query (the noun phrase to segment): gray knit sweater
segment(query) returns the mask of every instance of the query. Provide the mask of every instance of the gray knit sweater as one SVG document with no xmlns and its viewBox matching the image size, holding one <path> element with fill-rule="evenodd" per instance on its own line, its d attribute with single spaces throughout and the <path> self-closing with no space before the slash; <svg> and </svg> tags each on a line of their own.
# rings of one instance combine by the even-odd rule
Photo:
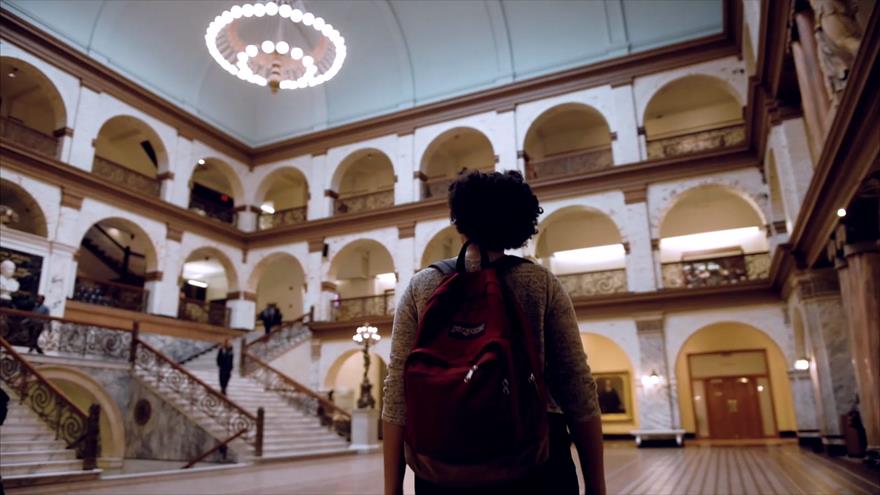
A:
<svg viewBox="0 0 880 495">
<path fill-rule="evenodd" d="M 588 365 L 571 300 L 555 276 L 545 268 L 537 264 L 523 263 L 511 269 L 503 278 L 521 306 L 532 328 L 536 330 L 536 345 L 545 364 L 545 378 L 552 400 L 550 411 L 563 411 L 571 421 L 583 421 L 599 415 L 596 386 Z M 415 343 L 419 317 L 429 297 L 443 277 L 437 270 L 429 268 L 416 273 L 399 301 L 393 324 L 391 356 L 384 388 L 383 419 L 393 424 L 405 425 L 406 412 L 404 399 L 403 366 Z M 475 268 L 469 259 L 468 269 Z"/>
</svg>

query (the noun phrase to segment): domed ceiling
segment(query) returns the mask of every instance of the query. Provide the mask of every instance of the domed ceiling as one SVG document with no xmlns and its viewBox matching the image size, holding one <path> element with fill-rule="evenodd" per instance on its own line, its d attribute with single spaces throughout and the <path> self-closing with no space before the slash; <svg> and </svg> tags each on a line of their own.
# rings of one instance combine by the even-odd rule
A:
<svg viewBox="0 0 880 495">
<path fill-rule="evenodd" d="M 252 146 L 256 146 L 536 76 L 721 32 L 723 23 L 722 0 L 591 0 L 587 1 L 459 0 L 416 1 L 390 0 L 339 0 L 305 1 L 305 8 L 331 23 L 344 37 L 349 52 L 341 71 L 333 79 L 317 87 L 271 93 L 268 88 L 256 86 L 229 75 L 208 54 L 204 40 L 206 26 L 217 15 L 243 1 L 205 0 L 154 1 L 150 0 L 4 0 L 4 7 L 51 33 L 100 62 Z"/>
</svg>

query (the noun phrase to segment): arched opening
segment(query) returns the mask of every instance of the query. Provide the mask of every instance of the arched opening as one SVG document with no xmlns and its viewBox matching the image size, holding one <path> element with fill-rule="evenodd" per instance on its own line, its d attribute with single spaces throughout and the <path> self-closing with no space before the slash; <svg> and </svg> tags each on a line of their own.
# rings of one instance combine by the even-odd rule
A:
<svg viewBox="0 0 880 495">
<path fill-rule="evenodd" d="M 622 292 L 627 290 L 626 269 L 626 248 L 616 225 L 611 218 L 600 212 L 581 207 L 569 207 L 556 212 L 541 223 L 536 246 L 536 256 L 541 264 L 553 272 L 572 297 L 589 296 Z"/>
<path fill-rule="evenodd" d="M 40 373 L 61 390 L 64 395 L 83 411 L 87 413 L 92 403 L 100 406 L 99 430 L 100 448 L 99 467 L 108 468 L 119 468 L 125 455 L 125 433 L 124 418 L 113 398 L 102 385 L 83 371 L 64 366 L 50 365 L 39 367 Z"/>
<path fill-rule="evenodd" d="M 301 266 L 297 259 L 287 253 L 276 253 L 266 257 L 257 264 L 251 276 L 248 286 L 256 290 L 256 307 L 258 312 L 270 305 L 274 304 L 281 312 L 283 321 L 296 319 L 305 313 L 303 306 L 305 291 L 305 276 Z"/>
<path fill-rule="evenodd" d="M 159 168 L 164 169 L 167 164 L 166 148 L 154 130 L 144 122 L 136 118 L 125 115 L 113 117 L 103 124 L 94 143 L 95 149 L 92 172 L 118 185 L 157 197 L 160 193 Z"/>
<path fill-rule="evenodd" d="M 691 75 L 672 81 L 656 92 L 646 107 L 644 115 L 644 131 L 647 142 L 648 159 L 666 158 L 743 144 L 745 140 L 745 128 L 742 103 L 728 83 L 715 77 L 703 75 Z"/>
<path fill-rule="evenodd" d="M 225 162 L 212 158 L 199 160 L 193 171 L 190 183 L 190 192 L 189 209 L 201 215 L 230 224 L 235 223 L 235 198 L 239 197 L 241 188 L 233 170 Z"/>
<path fill-rule="evenodd" d="M 141 312 L 146 310 L 150 293 L 144 287 L 148 273 L 156 269 L 156 253 L 152 240 L 139 226 L 128 220 L 117 218 L 108 218 L 93 224 L 86 232 L 81 242 L 77 257 L 77 274 L 74 291 L 73 300 L 81 302 Z"/>
<path fill-rule="evenodd" d="M 391 160 L 381 151 L 374 149 L 365 149 L 353 153 L 344 160 L 337 169 L 332 184 L 332 189 L 329 193 L 334 200 L 334 215 L 379 209 L 394 206 L 394 186 L 396 178 Z"/>
<path fill-rule="evenodd" d="M 362 350 L 351 350 L 345 352 L 336 359 L 330 367 L 324 381 L 324 386 L 327 391 L 332 391 L 333 402 L 344 410 L 350 411 L 355 410 L 360 393 L 364 370 L 364 359 Z M 367 378 L 372 385 L 372 395 L 376 402 L 376 410 L 381 410 L 383 403 L 383 385 L 387 372 L 387 365 L 380 355 L 370 352 L 370 367 L 367 374 Z"/>
<path fill-rule="evenodd" d="M 428 243 L 423 253 L 421 260 L 421 268 L 425 268 L 436 262 L 447 259 L 457 257 L 463 244 L 461 236 L 454 226 L 448 226 L 436 234 Z"/>
<path fill-rule="evenodd" d="M 611 145 L 611 135 L 608 124 L 603 115 L 593 108 L 582 104 L 570 103 L 554 107 L 544 112 L 533 122 L 526 136 L 524 146 L 524 158 L 526 162 L 526 171 L 528 179 L 537 179 L 582 173 L 605 169 L 613 165 Z"/>
<path fill-rule="evenodd" d="M 8 180 L 0 179 L 0 226 L 43 237 L 47 237 L 48 231 L 45 215 L 35 199 L 22 187 Z"/>
<path fill-rule="evenodd" d="M 435 138 L 427 148 L 422 159 L 419 177 L 422 181 L 422 199 L 438 198 L 446 198 L 450 185 L 458 174 L 465 170 L 481 170 L 485 172 L 493 170 L 495 166 L 496 156 L 490 141 L 483 133 L 471 128 L 454 128 Z"/>
<path fill-rule="evenodd" d="M 351 321 L 392 315 L 394 308 L 394 290 L 397 280 L 393 260 L 387 248 L 378 242 L 370 240 L 359 240 L 347 245 L 333 258 L 328 276 L 331 283 L 335 288 L 336 296 L 332 303 L 332 321 Z"/>
<path fill-rule="evenodd" d="M 625 434 L 638 426 L 637 402 L 635 398 L 636 382 L 635 370 L 630 357 L 617 343 L 607 337 L 592 333 L 580 333 L 581 340 L 587 355 L 592 374 L 596 383 L 600 408 L 602 412 L 603 432 Z"/>
<path fill-rule="evenodd" d="M 769 276 L 770 261 L 764 221 L 758 209 L 738 193 L 720 185 L 707 185 L 683 192 L 660 222 L 660 241 L 659 245 L 662 268 L 663 287 L 701 287 L 744 283 L 749 281 L 765 279 Z"/>
<path fill-rule="evenodd" d="M 220 326 L 229 326 L 229 311 L 226 305 L 229 292 L 236 290 L 238 286 L 234 266 L 224 254 L 213 248 L 201 248 L 192 252 L 186 259 L 182 267 L 180 295 L 180 302 L 178 310 L 178 318 L 186 320 Z"/>
<path fill-rule="evenodd" d="M 778 174 L 778 169 L 773 151 L 771 149 L 768 154 L 766 169 L 766 178 L 769 188 L 772 217 L 771 225 L 775 234 L 783 234 L 787 232 L 787 221 L 788 217 L 785 210 L 783 194 Z"/>
<path fill-rule="evenodd" d="M 678 353 L 675 365 L 682 425 L 686 431 L 695 433 L 699 437 L 724 438 L 743 438 L 776 437 L 779 431 L 796 431 L 793 401 L 787 372 L 788 368 L 784 355 L 775 342 L 763 332 L 749 325 L 736 322 L 723 322 L 706 326 L 690 336 Z"/>
<path fill-rule="evenodd" d="M 307 220 L 307 204 L 310 197 L 306 178 L 297 168 L 284 168 L 274 172 L 264 179 L 258 191 L 257 196 L 260 206 L 260 213 L 258 219 L 258 229 L 264 230 L 284 225 L 296 224 Z"/>
<path fill-rule="evenodd" d="M 56 159 L 60 154 L 59 137 L 65 132 L 67 119 L 64 104 L 59 93 L 54 85 L 43 73 L 33 66 L 21 60 L 9 57 L 0 57 L 0 113 L 0 136 L 5 141 L 11 142 Z"/>
</svg>

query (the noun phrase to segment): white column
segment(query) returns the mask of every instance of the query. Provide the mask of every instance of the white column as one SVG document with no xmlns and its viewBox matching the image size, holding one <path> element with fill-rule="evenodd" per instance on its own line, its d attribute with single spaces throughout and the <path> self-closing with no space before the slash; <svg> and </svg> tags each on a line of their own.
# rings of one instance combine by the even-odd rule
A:
<svg viewBox="0 0 880 495">
<path fill-rule="evenodd" d="M 773 148 L 779 182 L 786 214 L 787 231 L 791 232 L 814 173 L 812 160 L 804 122 L 802 118 L 798 118 L 784 121 L 771 131 L 771 138 L 775 138 Z"/>
<path fill-rule="evenodd" d="M 497 147 L 495 151 L 499 159 L 496 165 L 496 170 L 517 170 L 524 173 L 524 168 L 521 168 L 517 156 L 516 131 L 515 111 L 512 109 L 507 111 L 498 112 L 495 121 L 495 138 L 494 142 Z"/>
<path fill-rule="evenodd" d="M 76 167 L 91 172 L 94 153 L 93 141 L 97 138 L 100 128 L 103 124 L 101 112 L 101 95 L 81 85 L 80 92 L 79 107 L 73 127 L 75 130 L 69 152 L 68 163 Z"/>
<path fill-rule="evenodd" d="M 253 207 L 246 205 L 242 205 L 241 209 L 237 208 L 236 217 L 236 226 L 241 230 L 245 232 L 253 232 L 256 230 L 257 222 L 257 214 L 253 209 Z"/>
<path fill-rule="evenodd" d="M 638 369 L 639 378 L 636 382 L 639 404 L 639 425 L 642 430 L 670 429 L 679 427 L 679 416 L 675 379 L 670 372 L 667 360 L 664 326 L 664 320 L 660 317 L 636 321 L 639 344 L 640 363 Z M 646 385 L 641 382 L 641 377 L 650 375 L 657 372 L 661 379 L 660 383 L 655 385 Z"/>
<path fill-rule="evenodd" d="M 655 259 L 652 247 L 647 203 L 641 198 L 636 198 L 643 200 L 626 204 L 626 223 L 624 227 L 629 245 L 629 252 L 626 259 L 627 281 L 628 290 L 634 292 L 647 292 L 656 290 L 658 285 L 655 270 Z"/>
<path fill-rule="evenodd" d="M 59 131 L 65 131 L 58 139 L 58 143 L 59 149 L 58 158 L 61 162 L 69 163 L 70 156 L 73 143 L 72 133 L 66 131 L 73 131 L 66 128 Z"/>
<path fill-rule="evenodd" d="M 180 291 L 179 278 L 183 261 L 181 257 L 181 244 L 179 238 L 173 236 L 166 239 L 163 255 L 159 258 L 158 269 L 162 275 L 160 279 L 146 283 L 146 287 L 150 292 L 148 308 L 148 313 L 170 316 L 176 318 L 178 314 L 178 308 L 180 300 Z"/>
<path fill-rule="evenodd" d="M 314 306 L 315 310 L 315 318 L 320 320 L 321 311 L 321 296 L 322 252 L 323 240 L 309 241 L 309 251 L 307 261 L 306 273 L 305 273 L 307 288 L 304 300 L 304 307 L 305 311 L 309 311 L 310 307 Z"/>
<path fill-rule="evenodd" d="M 395 264 L 395 270 L 397 274 L 397 282 L 395 292 L 395 307 L 401 296 L 410 282 L 415 272 L 417 266 L 415 247 L 414 226 L 398 227 L 400 233 L 393 259 Z"/>
<path fill-rule="evenodd" d="M 414 135 L 411 133 L 397 136 L 397 151 L 396 155 L 393 159 L 394 163 L 394 168 L 397 179 L 394 189 L 395 204 L 401 204 L 420 200 L 421 186 L 421 181 L 414 177 L 415 172 L 419 169 L 418 164 L 415 164 L 413 156 L 414 152 Z"/>
<path fill-rule="evenodd" d="M 638 133 L 638 122 L 635 112 L 635 103 L 632 83 L 612 88 L 613 105 L 614 111 L 613 122 L 609 122 L 611 131 L 616 133 L 617 140 L 612 141 L 612 151 L 614 164 L 618 165 L 640 161 L 644 156 Z"/>
<path fill-rule="evenodd" d="M 315 155 L 311 157 L 311 171 L 312 177 L 310 181 L 310 186 L 316 187 L 315 191 L 310 191 L 310 198 L 308 206 L 309 220 L 315 220 L 328 217 L 332 215 L 333 199 L 325 196 L 325 190 L 332 188 L 331 181 L 332 177 L 329 176 L 326 169 L 326 154 L 321 155 Z"/>
<path fill-rule="evenodd" d="M 230 311 L 230 320 L 229 327 L 234 328 L 253 330 L 255 327 L 256 311 L 256 301 L 245 299 L 234 299 L 227 301 L 226 306 Z"/>
<path fill-rule="evenodd" d="M 76 263 L 74 257 L 77 251 L 78 247 L 52 241 L 48 258 L 44 262 L 49 270 L 42 276 L 48 280 L 43 292 L 45 299 L 45 304 L 50 310 L 50 316 L 62 317 L 64 313 L 66 300 L 72 293 L 75 281 Z"/>
<path fill-rule="evenodd" d="M 812 385 L 809 371 L 793 370 L 788 371 L 794 405 L 798 440 L 801 445 L 812 445 L 821 444 L 816 399 Z"/>
</svg>

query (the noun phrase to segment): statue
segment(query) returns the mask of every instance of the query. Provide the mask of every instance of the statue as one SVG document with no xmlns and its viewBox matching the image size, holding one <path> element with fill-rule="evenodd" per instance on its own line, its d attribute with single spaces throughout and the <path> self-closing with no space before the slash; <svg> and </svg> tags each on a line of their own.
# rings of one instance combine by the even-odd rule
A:
<svg viewBox="0 0 880 495">
<path fill-rule="evenodd" d="M 16 267 L 14 262 L 8 259 L 1 262 L 0 265 L 0 307 L 13 308 L 12 295 L 19 290 L 20 284 L 14 277 Z"/>
<path fill-rule="evenodd" d="M 824 76 L 824 81 L 833 107 L 838 106 L 841 93 L 845 89 L 849 73 L 860 45 L 861 33 L 853 13 L 844 0 L 810 0 L 810 4 L 814 12 L 814 32 L 818 48 L 819 64 Z"/>
</svg>

